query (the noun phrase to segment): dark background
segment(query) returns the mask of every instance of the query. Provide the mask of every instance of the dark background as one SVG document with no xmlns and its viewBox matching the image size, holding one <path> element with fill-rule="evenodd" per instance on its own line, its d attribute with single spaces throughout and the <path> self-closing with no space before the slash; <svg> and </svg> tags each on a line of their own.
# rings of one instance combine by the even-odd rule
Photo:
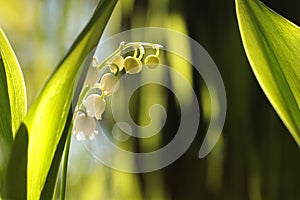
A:
<svg viewBox="0 0 300 200">
<path fill-rule="evenodd" d="M 168 8 L 169 12 L 180 12 L 185 17 L 189 35 L 201 44 L 207 50 L 218 66 L 223 78 L 226 87 L 228 106 L 226 122 L 223 132 L 224 144 L 219 157 L 212 152 L 209 156 L 201 160 L 196 157 L 203 134 L 199 131 L 197 139 L 184 155 L 170 166 L 162 170 L 165 178 L 165 186 L 171 195 L 171 199 L 226 199 L 230 200 L 259 199 L 267 200 L 282 199 L 288 199 L 292 200 L 300 198 L 299 182 L 300 176 L 300 164 L 299 149 L 289 133 L 274 111 L 255 79 L 245 55 L 239 33 L 235 12 L 235 6 L 233 1 L 219 1 L 215 0 L 207 1 L 186 1 L 178 0 L 169 2 Z M 300 2 L 293 0 L 284 1 L 274 0 L 264 1 L 266 5 L 295 23 L 300 25 Z M 135 9 L 147 9 L 147 1 L 142 1 L 136 5 Z M 223 157 L 221 162 L 213 165 L 211 159 L 216 159 Z M 155 172 L 141 175 L 142 178 L 154 176 Z M 143 187 L 147 192 L 147 181 Z"/>
</svg>

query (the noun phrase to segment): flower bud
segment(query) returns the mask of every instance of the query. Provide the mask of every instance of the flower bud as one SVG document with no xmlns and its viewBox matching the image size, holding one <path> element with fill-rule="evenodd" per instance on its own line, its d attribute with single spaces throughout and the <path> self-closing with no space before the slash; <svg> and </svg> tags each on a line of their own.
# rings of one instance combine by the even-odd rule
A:
<svg viewBox="0 0 300 200">
<path fill-rule="evenodd" d="M 103 75 L 100 81 L 100 83 L 98 87 L 103 91 L 106 96 L 109 96 L 113 94 L 119 88 L 119 84 L 118 79 L 114 74 L 110 73 L 107 73 Z"/>
<path fill-rule="evenodd" d="M 134 74 L 139 73 L 142 69 L 142 65 L 141 61 L 134 57 L 128 56 L 127 56 L 124 61 L 124 67 L 126 71 L 126 73 L 130 74 Z"/>
<path fill-rule="evenodd" d="M 100 96 L 101 95 L 95 94 L 90 94 L 83 102 L 83 104 L 86 109 L 87 114 L 91 117 L 95 117 L 97 120 L 101 120 L 102 119 L 102 115 L 105 110 L 106 103 L 105 99 Z"/>
<path fill-rule="evenodd" d="M 145 59 L 145 64 L 150 66 L 147 66 L 152 69 L 155 68 L 156 68 L 160 61 L 158 56 L 154 55 L 148 55 Z"/>
<path fill-rule="evenodd" d="M 119 55 L 114 57 L 108 62 L 109 67 L 112 73 L 113 72 L 115 75 L 118 72 L 122 71 L 123 67 L 124 59 L 122 56 Z"/>
<path fill-rule="evenodd" d="M 98 131 L 94 129 L 96 129 L 96 124 L 93 118 L 90 117 L 85 115 L 84 113 L 77 113 L 74 122 L 73 134 L 76 135 L 76 139 L 80 141 L 81 140 L 85 140 L 88 136 L 90 140 L 94 140 L 95 138 L 95 134 L 98 134 Z"/>
</svg>

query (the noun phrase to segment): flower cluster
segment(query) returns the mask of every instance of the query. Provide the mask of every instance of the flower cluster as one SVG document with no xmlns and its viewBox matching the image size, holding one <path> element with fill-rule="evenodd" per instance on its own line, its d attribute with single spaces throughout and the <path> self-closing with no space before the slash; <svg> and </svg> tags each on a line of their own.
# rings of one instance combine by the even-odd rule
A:
<svg viewBox="0 0 300 200">
<path fill-rule="evenodd" d="M 97 58 L 93 58 L 92 62 L 88 71 L 86 80 L 84 84 L 84 88 L 80 95 L 75 111 L 73 126 L 73 134 L 76 135 L 77 140 L 84 140 L 88 137 L 90 140 L 94 140 L 97 133 L 95 120 L 101 120 L 106 106 L 106 102 L 105 98 L 114 94 L 119 89 L 119 76 L 117 75 L 123 72 L 130 74 L 136 74 L 142 71 L 142 60 L 145 54 L 144 47 L 152 47 L 157 53 L 148 55 L 144 59 L 144 64 L 148 66 L 151 69 L 155 68 L 159 63 L 159 51 L 160 45 L 156 44 L 138 42 L 126 43 L 122 42 L 117 50 L 99 65 Z M 133 54 L 125 57 L 121 53 L 131 48 L 135 49 Z M 99 78 L 100 70 L 106 66 L 110 70 Z"/>
</svg>

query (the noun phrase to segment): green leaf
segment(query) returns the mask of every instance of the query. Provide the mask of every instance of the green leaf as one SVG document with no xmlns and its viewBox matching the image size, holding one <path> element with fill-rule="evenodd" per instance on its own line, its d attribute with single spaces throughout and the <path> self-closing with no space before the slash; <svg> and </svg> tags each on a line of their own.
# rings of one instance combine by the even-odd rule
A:
<svg viewBox="0 0 300 200">
<path fill-rule="evenodd" d="M 77 76 L 82 70 L 82 66 L 91 60 L 91 56 L 97 45 L 109 18 L 117 1 L 118 0 L 101 0 L 96 9 L 91 19 L 76 40 L 67 54 L 57 67 L 55 72 L 48 81 L 39 95 L 30 108 L 23 122 L 27 127 L 29 136 L 28 157 L 28 174 L 27 199 L 39 199 L 48 175 L 50 168 L 59 169 L 53 165 L 53 160 L 57 153 L 56 151 L 63 134 L 63 130 L 66 129 L 65 124 L 67 120 L 68 113 L 71 106 L 73 95 L 75 88 L 75 80 Z M 56 160 L 55 165 L 60 165 Z M 61 158 L 62 151 L 59 153 Z"/>
<path fill-rule="evenodd" d="M 8 166 L 6 175 L 6 188 L 5 199 L 26 199 L 27 181 L 27 163 L 28 141 L 28 132 L 25 125 L 22 122 L 14 141 Z"/>
<path fill-rule="evenodd" d="M 6 113 L 1 112 L 1 118 L 5 113 L 11 117 L 11 121 L 7 120 L 7 124 L 11 126 L 12 133 L 15 135 L 18 128 L 22 120 L 25 115 L 27 107 L 26 96 L 26 92 L 24 80 L 21 69 L 18 62 L 16 57 L 9 43 L 1 28 L 0 31 L 0 44 L 1 60 L 0 64 L 2 69 L 1 70 L 1 77 L 4 70 L 6 76 L 1 78 L 1 93 L 1 100 L 9 98 L 9 105 L 6 99 L 6 104 L 1 104 L 1 107 L 5 107 L 10 108 L 10 112 L 14 114 L 10 116 L 10 113 L 4 112 Z M 4 132 L 2 128 L 5 124 L 0 123 L 1 132 Z M 6 79 L 6 84 L 5 82 Z M 8 129 L 3 129 L 6 130 Z"/>
<path fill-rule="evenodd" d="M 46 181 L 41 194 L 40 199 L 46 199 L 53 196 L 55 189 L 56 182 L 62 156 L 64 150 L 66 145 L 65 145 L 67 138 L 70 138 L 71 136 L 71 129 L 68 127 L 71 125 L 73 113 L 71 109 L 70 109 L 65 127 L 64 131 L 58 145 L 57 146 L 55 154 L 49 171 L 47 175 Z"/>
<path fill-rule="evenodd" d="M 13 141 L 13 137 L 16 133 L 16 131 L 25 115 L 26 111 L 26 97 L 25 86 L 23 76 L 17 60 L 15 55 L 6 37 L 1 28 L 0 29 L 0 89 L 1 93 L 0 98 L 0 139 L 0 183 L 1 193 L 3 193 L 3 185 L 4 177 L 1 176 L 5 174 L 6 165 L 8 161 L 9 152 L 11 148 Z"/>
<path fill-rule="evenodd" d="M 264 92 L 274 108 L 288 129 L 299 146 L 300 146 L 300 65 L 300 28 L 270 9 L 258 0 L 236 0 L 236 7 L 239 26 L 242 39 L 247 56 L 256 77 Z"/>
</svg>

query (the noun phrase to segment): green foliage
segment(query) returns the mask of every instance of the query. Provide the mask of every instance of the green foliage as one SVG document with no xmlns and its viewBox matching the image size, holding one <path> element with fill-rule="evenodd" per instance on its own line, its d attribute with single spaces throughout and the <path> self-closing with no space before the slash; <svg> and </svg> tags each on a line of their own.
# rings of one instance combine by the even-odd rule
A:
<svg viewBox="0 0 300 200">
<path fill-rule="evenodd" d="M 7 193 L 8 197 L 25 199 L 27 195 L 28 199 L 52 198 L 55 186 L 61 158 L 64 148 L 66 137 L 70 127 L 72 115 L 71 105 L 76 87 L 76 79 L 78 74 L 82 72 L 84 66 L 89 65 L 92 56 L 112 12 L 117 0 L 102 0 L 98 5 L 92 17 L 85 28 L 78 37 L 66 55 L 62 60 L 38 96 L 33 103 L 23 121 L 22 125 L 18 131 L 16 139 L 14 142 L 10 161 L 9 163 L 10 169 L 7 174 Z M 2 78 L 0 87 L 4 89 L 8 93 L 1 100 L 5 108 L 1 123 L 1 136 L 12 143 L 12 132 L 15 132 L 25 112 L 26 105 L 23 78 L 14 56 L 5 38 L 1 31 L 1 56 L 3 61 L 0 66 L 2 71 L 6 72 L 6 79 Z M 11 196 L 18 192 L 17 196 Z M 18 170 L 18 174 L 13 172 Z"/>
<path fill-rule="evenodd" d="M 236 0 L 236 8 L 240 31 L 246 53 L 255 75 L 264 92 L 280 117 L 298 144 L 300 146 L 300 114 L 299 110 L 300 104 L 300 53 L 300 28 L 286 19 L 271 10 L 258 0 Z"/>
<path fill-rule="evenodd" d="M 17 60 L 15 55 L 6 37 L 0 28 L 0 89 L 1 93 L 0 98 L 0 139 L 0 152 L 1 156 L 0 161 L 0 183 L 1 193 L 3 193 L 4 186 L 3 185 L 5 170 L 8 159 L 9 154 L 13 142 L 13 138 L 20 123 L 26 112 L 26 99 L 25 86 L 23 76 Z"/>
<path fill-rule="evenodd" d="M 15 135 L 17 129 L 26 112 L 27 105 L 26 104 L 26 95 L 24 79 L 16 57 L 9 43 L 1 28 L 0 31 L 0 41 L 1 63 L 0 61 L 1 67 L 1 72 L 6 72 L 1 74 L 1 76 L 5 75 L 6 76 L 1 78 L 1 93 L 1 103 L 2 107 L 10 108 L 10 112 L 4 112 L 6 113 L 1 112 L 1 116 L 5 117 L 4 114 L 8 114 L 6 117 L 10 116 L 11 120 L 7 119 L 6 123 L 1 119 L 2 123 L 1 124 L 1 129 L 6 130 L 0 132 L 9 132 L 8 127 L 3 126 L 11 126 L 12 133 Z M 10 113 L 13 113 L 12 116 Z"/>
<path fill-rule="evenodd" d="M 65 152 L 65 156 L 69 154 L 69 149 L 70 141 L 68 141 L 67 138 L 71 138 L 71 129 L 69 129 L 72 119 L 72 113 L 71 109 L 70 109 L 64 131 L 58 144 L 56 150 L 54 157 L 53 157 L 51 166 L 47 175 L 46 181 L 42 191 L 40 199 L 46 199 L 53 196 L 57 179 L 58 171 L 59 173 L 60 164 L 63 152 Z M 62 183 L 62 187 L 66 187 L 66 182 Z M 62 169 L 64 169 L 67 164 L 63 165 Z M 64 162 L 68 162 L 68 159 L 64 160 Z M 62 195 L 64 198 L 64 192 Z M 67 140 L 67 144 L 66 141 L 66 139 Z M 61 175 L 64 176 L 64 175 L 65 174 Z"/>
<path fill-rule="evenodd" d="M 12 149 L 10 159 L 8 164 L 6 180 L 6 190 L 5 197 L 8 199 L 25 199 L 26 195 L 27 185 L 27 163 L 28 141 L 28 132 L 26 128 L 23 123 L 22 123 L 15 138 Z"/>
</svg>

